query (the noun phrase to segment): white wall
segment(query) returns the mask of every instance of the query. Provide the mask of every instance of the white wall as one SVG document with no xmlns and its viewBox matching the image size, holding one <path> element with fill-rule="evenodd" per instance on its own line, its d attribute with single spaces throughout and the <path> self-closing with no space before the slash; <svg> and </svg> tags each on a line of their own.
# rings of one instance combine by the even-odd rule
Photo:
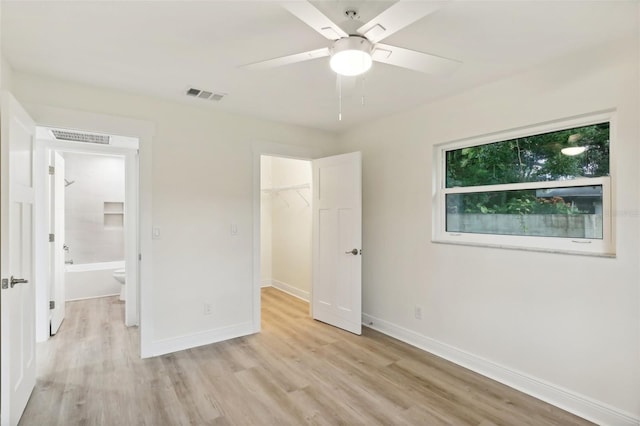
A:
<svg viewBox="0 0 640 426">
<path fill-rule="evenodd" d="M 12 71 L 11 67 L 4 56 L 2 50 L 2 36 L 0 30 L 0 89 L 11 90 L 11 83 Z M 2 2 L 0 2 L 0 18 L 2 15 Z"/>
<path fill-rule="evenodd" d="M 342 151 L 363 151 L 363 307 L 367 323 L 459 360 L 486 367 L 495 376 L 551 400 L 567 395 L 567 401 L 554 401 L 592 417 L 607 412 L 606 405 L 640 418 L 640 331 L 638 262 L 640 258 L 638 176 L 639 152 L 639 89 L 638 40 L 629 40 L 554 61 L 522 74 L 362 126 L 341 136 Z M 607 109 L 617 108 L 616 136 L 612 143 L 612 174 L 617 245 L 616 259 L 436 244 L 431 243 L 433 145 L 445 142 Z M 588 400 L 596 400 L 596 414 L 588 413 Z M 422 306 L 422 321 L 414 318 L 415 305 Z M 504 368 L 521 373 L 512 377 Z M 578 402 L 569 400 L 578 394 Z"/>
<path fill-rule="evenodd" d="M 15 95 L 38 120 L 38 105 L 45 105 L 151 121 L 157 125 L 153 140 L 152 177 L 152 225 L 159 228 L 162 236 L 153 242 L 151 276 L 145 276 L 152 299 L 142 301 L 144 309 L 150 310 L 151 322 L 141 324 L 151 336 L 153 353 L 167 352 L 252 332 L 254 315 L 253 291 L 253 148 L 256 141 L 268 141 L 306 147 L 320 155 L 335 152 L 335 137 L 329 133 L 223 113 L 208 104 L 204 107 L 161 100 L 16 72 L 13 81 Z M 212 304 L 212 315 L 204 315 L 204 302 Z M 237 235 L 231 235 L 231 223 L 237 224 Z M 141 229 L 144 234 L 152 229 Z"/>
<path fill-rule="evenodd" d="M 0 89 L 11 90 L 12 75 L 13 71 L 9 64 L 6 60 L 4 56 L 0 55 Z"/>
<path fill-rule="evenodd" d="M 69 248 L 67 258 L 73 259 L 75 264 L 120 261 L 124 260 L 124 238 L 123 215 L 112 214 L 116 211 L 105 211 L 105 203 L 121 203 L 124 207 L 125 187 L 125 166 L 124 157 L 68 153 L 64 153 L 65 165 L 65 178 L 70 184 L 65 189 L 65 242 Z"/>
<path fill-rule="evenodd" d="M 305 300 L 310 300 L 312 272 L 311 274 L 311 210 L 310 206 L 311 196 L 311 165 L 309 161 L 278 157 L 269 157 L 271 187 L 276 189 L 306 184 L 310 187 L 297 190 L 291 189 L 285 189 L 271 194 L 270 199 L 271 210 L 270 214 L 271 224 L 264 227 L 270 229 L 271 253 L 271 281 L 272 285 Z"/>
<path fill-rule="evenodd" d="M 263 286 L 271 286 L 272 282 L 272 194 L 268 191 L 261 191 L 260 198 L 261 196 L 260 238 L 261 248 L 260 252 L 261 270 L 261 282 Z M 268 156 L 261 156 L 261 175 L 260 184 L 262 190 L 267 190 L 272 188 L 272 157 Z"/>
</svg>

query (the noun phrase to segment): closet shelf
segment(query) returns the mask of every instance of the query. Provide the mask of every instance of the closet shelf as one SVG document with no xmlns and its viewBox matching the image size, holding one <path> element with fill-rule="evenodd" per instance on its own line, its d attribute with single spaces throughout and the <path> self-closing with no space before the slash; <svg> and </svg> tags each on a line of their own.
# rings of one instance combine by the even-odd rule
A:
<svg viewBox="0 0 640 426">
<path fill-rule="evenodd" d="M 308 207 L 310 204 L 306 197 L 299 190 L 306 189 L 310 189 L 312 186 L 308 183 L 303 184 L 295 185 L 276 187 L 270 188 L 266 188 L 262 189 L 262 193 L 263 192 L 271 194 L 278 196 L 280 192 L 289 191 L 295 191 L 305 202 Z M 288 206 L 290 206 L 286 199 L 282 198 Z"/>
</svg>

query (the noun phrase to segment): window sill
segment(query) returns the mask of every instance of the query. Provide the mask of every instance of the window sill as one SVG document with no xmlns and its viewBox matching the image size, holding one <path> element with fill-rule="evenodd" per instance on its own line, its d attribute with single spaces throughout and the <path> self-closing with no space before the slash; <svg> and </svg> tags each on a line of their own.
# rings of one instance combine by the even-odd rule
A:
<svg viewBox="0 0 640 426">
<path fill-rule="evenodd" d="M 484 243 L 455 241 L 432 239 L 432 243 L 437 244 L 441 244 L 476 247 L 501 249 L 531 252 L 551 253 L 556 254 L 585 256 L 590 257 L 609 258 L 614 259 L 617 257 L 615 253 L 600 253 L 579 251 L 575 251 L 559 249 L 542 248 L 532 247 L 525 247 L 508 245 Z"/>
</svg>

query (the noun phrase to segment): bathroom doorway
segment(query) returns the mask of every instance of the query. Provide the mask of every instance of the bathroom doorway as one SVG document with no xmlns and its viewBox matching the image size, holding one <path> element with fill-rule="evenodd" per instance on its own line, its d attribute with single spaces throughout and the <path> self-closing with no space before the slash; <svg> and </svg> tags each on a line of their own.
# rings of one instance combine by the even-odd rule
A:
<svg viewBox="0 0 640 426">
<path fill-rule="evenodd" d="M 263 289 L 271 287 L 289 294 L 308 303 L 311 299 L 312 267 L 312 213 L 311 209 L 312 191 L 311 186 L 312 170 L 310 161 L 273 156 L 262 155 L 260 159 L 260 263 L 261 285 Z"/>
<path fill-rule="evenodd" d="M 35 249 L 42 261 L 40 271 L 42 284 L 36 289 L 38 306 L 36 324 L 40 342 L 56 333 L 64 320 L 66 302 L 85 299 L 112 297 L 114 302 L 124 305 L 122 320 L 126 325 L 137 325 L 138 321 L 138 198 L 138 139 L 134 138 L 71 130 L 39 127 L 37 131 L 37 163 L 44 165 L 49 174 L 40 177 L 40 197 L 45 207 L 36 213 L 39 226 L 49 231 L 49 245 Z"/>
<path fill-rule="evenodd" d="M 125 160 L 124 156 L 66 152 L 54 153 L 62 157 L 64 166 L 64 205 L 60 206 L 54 201 L 55 210 L 63 209 L 64 217 L 64 258 L 65 267 L 64 289 L 65 301 L 71 301 L 112 296 L 118 296 L 118 300 L 123 303 L 126 299 L 125 294 L 124 217 L 125 179 Z"/>
</svg>

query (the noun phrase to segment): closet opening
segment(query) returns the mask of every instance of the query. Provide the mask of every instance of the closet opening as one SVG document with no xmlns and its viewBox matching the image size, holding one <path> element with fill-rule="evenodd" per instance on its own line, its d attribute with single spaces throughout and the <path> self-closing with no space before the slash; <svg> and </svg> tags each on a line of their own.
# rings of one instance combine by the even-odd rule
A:
<svg viewBox="0 0 640 426">
<path fill-rule="evenodd" d="M 306 303 L 305 312 L 308 316 L 312 287 L 312 188 L 311 184 L 312 176 L 311 161 L 272 156 L 262 155 L 260 159 L 260 270 L 262 309 L 263 315 L 283 304 L 299 304 L 292 296 Z"/>
</svg>

